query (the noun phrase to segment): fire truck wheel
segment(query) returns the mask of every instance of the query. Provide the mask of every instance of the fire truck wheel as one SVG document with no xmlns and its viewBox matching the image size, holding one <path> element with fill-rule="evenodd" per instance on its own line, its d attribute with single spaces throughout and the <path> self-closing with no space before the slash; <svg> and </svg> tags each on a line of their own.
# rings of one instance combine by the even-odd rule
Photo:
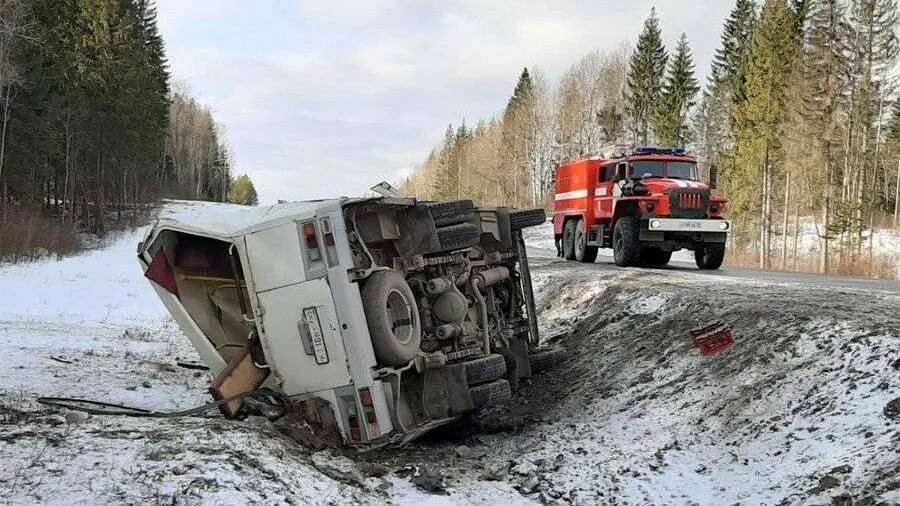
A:
<svg viewBox="0 0 900 506">
<path fill-rule="evenodd" d="M 671 251 L 666 251 L 656 247 L 649 247 L 641 249 L 641 262 L 650 266 L 659 267 L 667 265 L 671 259 L 672 253 Z"/>
<path fill-rule="evenodd" d="M 712 270 L 719 269 L 724 261 L 725 251 L 725 243 L 715 243 L 702 246 L 697 246 L 695 250 L 695 261 L 699 269 L 708 270 Z"/>
<path fill-rule="evenodd" d="M 476 408 L 499 404 L 509 400 L 512 395 L 510 384 L 504 379 L 500 379 L 492 382 L 470 388 L 473 403 Z"/>
<path fill-rule="evenodd" d="M 465 362 L 465 366 L 467 381 L 469 385 L 475 385 L 491 381 L 502 378 L 507 373 L 506 360 L 502 355 L 495 354 L 490 355 Z"/>
<path fill-rule="evenodd" d="M 437 228 L 437 234 L 440 244 L 441 251 L 448 251 L 459 250 L 469 248 L 478 244 L 481 236 L 481 230 L 477 225 L 466 223 Z"/>
<path fill-rule="evenodd" d="M 401 273 L 392 270 L 374 272 L 365 282 L 361 290 L 361 296 L 374 351 L 380 362 L 385 365 L 399 365 L 407 363 L 419 353 L 421 338 L 421 327 L 419 314 L 414 294 Z"/>
<path fill-rule="evenodd" d="M 596 259 L 598 252 L 598 247 L 587 245 L 588 236 L 584 220 L 580 219 L 577 223 L 575 233 L 575 237 L 574 241 L 575 247 L 575 259 L 580 262 L 587 263 L 593 263 Z"/>
<path fill-rule="evenodd" d="M 575 260 L 575 238 L 576 220 L 570 220 L 566 222 L 564 229 L 562 241 L 563 243 L 563 257 L 567 260 Z"/>
<path fill-rule="evenodd" d="M 637 265 L 640 261 L 639 222 L 637 217 L 631 216 L 625 216 L 618 220 L 614 228 L 613 240 L 614 260 L 616 265 L 624 267 Z"/>
<path fill-rule="evenodd" d="M 436 202 L 427 204 L 427 207 L 434 221 L 436 227 L 440 227 L 462 223 L 469 221 L 474 215 L 474 203 L 470 200 L 462 200 L 458 201 Z"/>
</svg>

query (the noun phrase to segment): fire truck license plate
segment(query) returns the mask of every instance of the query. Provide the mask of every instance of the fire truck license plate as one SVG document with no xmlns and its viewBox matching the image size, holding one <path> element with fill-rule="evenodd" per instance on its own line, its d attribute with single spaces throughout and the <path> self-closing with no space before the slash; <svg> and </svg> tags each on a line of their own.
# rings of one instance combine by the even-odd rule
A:
<svg viewBox="0 0 900 506">
<path fill-rule="evenodd" d="M 320 365 L 325 364 L 329 362 L 326 345 L 316 309 L 314 308 L 304 308 L 304 318 L 306 322 L 314 352 L 316 363 Z"/>
</svg>

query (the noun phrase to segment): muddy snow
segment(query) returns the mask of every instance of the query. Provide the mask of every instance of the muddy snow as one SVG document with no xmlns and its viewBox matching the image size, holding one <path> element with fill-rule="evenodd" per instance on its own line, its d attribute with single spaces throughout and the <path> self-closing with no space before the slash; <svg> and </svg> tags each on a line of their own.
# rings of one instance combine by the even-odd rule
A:
<svg viewBox="0 0 900 506">
<path fill-rule="evenodd" d="M 175 365 L 198 359 L 142 277 L 134 256 L 139 232 L 113 238 L 105 247 L 70 259 L 0 267 L 0 448 L 0 502 L 9 503 L 382 503 L 590 503 L 815 504 L 844 500 L 896 503 L 900 501 L 900 292 L 898 284 L 762 279 L 679 270 L 624 269 L 559 261 L 546 251 L 535 250 L 532 261 L 543 339 L 566 348 L 567 358 L 554 369 L 523 383 L 512 401 L 408 445 L 359 455 L 309 450 L 283 435 L 264 417 L 229 422 L 217 415 L 159 420 L 85 415 L 43 407 L 33 400 L 38 396 L 84 397 L 161 410 L 192 407 L 207 400 L 208 373 Z M 737 345 L 714 357 L 704 357 L 691 344 L 687 330 L 720 319 L 732 328 Z M 553 243 L 536 233 L 528 239 L 534 247 Z"/>
</svg>

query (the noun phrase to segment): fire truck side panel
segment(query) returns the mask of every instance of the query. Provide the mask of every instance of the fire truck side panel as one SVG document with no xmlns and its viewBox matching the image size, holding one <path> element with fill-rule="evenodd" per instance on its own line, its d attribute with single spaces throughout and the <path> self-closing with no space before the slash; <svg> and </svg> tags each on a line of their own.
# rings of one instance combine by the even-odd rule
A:
<svg viewBox="0 0 900 506">
<path fill-rule="evenodd" d="M 615 163 L 606 162 L 598 168 L 598 178 L 597 186 L 594 193 L 596 202 L 595 213 L 596 222 L 588 224 L 590 225 L 597 223 L 607 223 L 611 220 L 613 213 L 613 206 L 614 200 L 613 193 L 614 185 Z"/>
<path fill-rule="evenodd" d="M 598 172 L 601 160 L 595 159 L 584 159 L 573 161 L 559 166 L 557 171 L 555 195 L 554 234 L 562 235 L 566 219 L 570 217 L 584 217 L 589 225 L 594 216 L 595 198 L 595 192 L 597 188 Z"/>
</svg>

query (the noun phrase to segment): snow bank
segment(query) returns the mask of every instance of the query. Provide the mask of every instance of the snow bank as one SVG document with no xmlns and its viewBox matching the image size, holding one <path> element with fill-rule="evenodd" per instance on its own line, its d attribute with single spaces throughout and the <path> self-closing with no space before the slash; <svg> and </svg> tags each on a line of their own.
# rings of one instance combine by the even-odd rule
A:
<svg viewBox="0 0 900 506">
<path fill-rule="evenodd" d="M 569 356 L 553 372 L 537 377 L 505 409 L 483 415 L 480 422 L 492 434 L 473 436 L 495 459 L 512 461 L 506 477 L 539 501 L 589 503 L 620 499 L 656 504 L 673 503 L 727 504 L 738 503 L 827 503 L 845 496 L 861 502 L 898 501 L 895 477 L 900 469 L 895 450 L 900 440 L 896 418 L 890 418 L 887 406 L 897 398 L 900 339 L 896 310 L 900 300 L 897 292 L 780 285 L 716 276 L 700 276 L 658 271 L 612 270 L 557 261 L 534 269 L 542 330 L 555 332 L 549 340 L 566 348 Z M 731 327 L 738 343 L 716 357 L 703 357 L 691 344 L 688 330 L 719 319 Z"/>
<path fill-rule="evenodd" d="M 87 324 L 142 325 L 158 324 L 169 316 L 164 307 L 147 281 L 141 274 L 136 254 L 138 242 L 143 239 L 145 229 L 140 229 L 116 234 L 110 238 L 106 247 L 87 251 L 80 255 L 59 260 L 47 259 L 29 263 L 0 266 L 0 322 L 51 322 L 55 324 Z"/>
</svg>

